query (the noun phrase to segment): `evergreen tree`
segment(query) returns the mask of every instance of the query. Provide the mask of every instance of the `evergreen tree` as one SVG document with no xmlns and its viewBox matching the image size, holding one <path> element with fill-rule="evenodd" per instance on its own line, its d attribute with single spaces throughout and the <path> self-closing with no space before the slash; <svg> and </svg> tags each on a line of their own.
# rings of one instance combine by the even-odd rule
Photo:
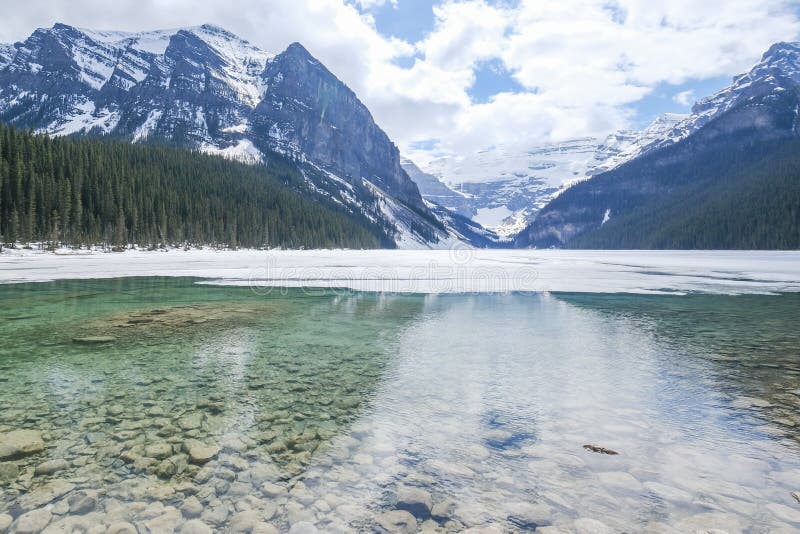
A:
<svg viewBox="0 0 800 534">
<path fill-rule="evenodd" d="M 269 166 L 250 166 L 211 156 L 171 148 L 80 138 L 51 138 L 18 131 L 0 123 L 0 241 L 10 244 L 17 242 L 49 242 L 50 246 L 103 244 L 123 247 L 134 242 L 144 246 L 173 245 L 200 245 L 256 247 L 270 246 L 319 248 L 326 247 L 374 248 L 386 243 L 390 231 L 362 215 L 353 215 L 326 197 L 310 190 L 295 162 L 271 154 Z"/>
</svg>

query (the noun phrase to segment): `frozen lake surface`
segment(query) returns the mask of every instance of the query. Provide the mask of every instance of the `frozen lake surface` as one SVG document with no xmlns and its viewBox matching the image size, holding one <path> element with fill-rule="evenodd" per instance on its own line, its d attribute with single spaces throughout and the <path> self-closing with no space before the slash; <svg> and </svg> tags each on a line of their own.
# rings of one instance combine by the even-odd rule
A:
<svg viewBox="0 0 800 534">
<path fill-rule="evenodd" d="M 224 251 L 202 250 L 155 252 L 130 251 L 125 253 L 46 254 L 29 251 L 6 251 L 0 255 L 0 282 L 27 282 L 52 280 L 144 276 L 196 277 L 209 279 L 218 284 L 293 287 L 341 287 L 359 290 L 411 293 L 425 293 L 534 291 L 611 293 L 694 292 L 738 294 L 800 291 L 800 252 L 726 251 L 641 251 L 475 250 L 464 248 L 446 251 Z"/>
<path fill-rule="evenodd" d="M 797 253 L 604 252 L 459 250 L 448 252 L 241 252 L 186 251 L 59 255 L 12 251 L 0 256 L 0 478 L 0 532 L 186 532 L 411 532 L 678 533 L 688 532 L 787 533 L 800 530 L 800 301 Z"/>
</svg>

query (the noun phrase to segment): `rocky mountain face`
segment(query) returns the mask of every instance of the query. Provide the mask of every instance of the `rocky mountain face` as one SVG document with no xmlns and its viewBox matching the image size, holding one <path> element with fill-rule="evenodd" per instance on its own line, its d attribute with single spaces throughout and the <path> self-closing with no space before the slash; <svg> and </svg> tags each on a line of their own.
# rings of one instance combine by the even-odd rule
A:
<svg viewBox="0 0 800 534">
<path fill-rule="evenodd" d="M 15 48 L 11 45 L 7 44 L 0 44 L 0 68 L 4 67 L 10 63 L 13 58 L 15 52 Z"/>
<path fill-rule="evenodd" d="M 270 155 L 277 153 L 296 161 L 307 178 L 309 191 L 332 199 L 350 211 L 384 224 L 399 246 L 427 246 L 443 244 L 452 238 L 425 204 L 416 185 L 402 168 L 398 149 L 374 121 L 370 113 L 351 90 L 296 42 L 279 54 L 267 53 L 221 28 L 209 25 L 178 30 L 137 33 L 94 31 L 58 24 L 50 28 L 36 30 L 28 39 L 12 46 L 0 46 L 0 121 L 51 135 L 101 135 L 137 142 L 167 143 L 252 163 L 269 164 Z"/>
<path fill-rule="evenodd" d="M 627 226 L 618 230 L 618 236 L 637 234 L 658 204 L 674 206 L 675 213 L 661 215 L 663 221 L 670 215 L 676 219 L 709 191 L 723 191 L 725 177 L 756 161 L 761 168 L 772 165 L 771 149 L 800 137 L 800 44 L 780 43 L 773 46 L 749 72 L 735 78 L 730 86 L 696 104 L 691 115 L 638 149 L 638 155 L 627 162 L 564 191 L 537 214 L 536 218 L 516 239 L 517 246 L 568 246 L 572 243 L 599 243 L 586 237 L 601 231 L 606 234 L 625 221 Z M 637 242 L 655 242 L 644 236 Z M 604 246 L 615 246 L 609 237 Z M 773 211 L 773 206 L 765 205 L 764 211 Z M 726 224 L 721 218 L 716 224 Z"/>
<path fill-rule="evenodd" d="M 401 164 L 403 168 L 409 176 L 417 185 L 421 194 L 425 200 L 446 208 L 464 217 L 470 218 L 474 215 L 471 200 L 469 196 L 452 189 L 436 177 L 423 171 L 412 161 L 404 158 Z"/>
</svg>

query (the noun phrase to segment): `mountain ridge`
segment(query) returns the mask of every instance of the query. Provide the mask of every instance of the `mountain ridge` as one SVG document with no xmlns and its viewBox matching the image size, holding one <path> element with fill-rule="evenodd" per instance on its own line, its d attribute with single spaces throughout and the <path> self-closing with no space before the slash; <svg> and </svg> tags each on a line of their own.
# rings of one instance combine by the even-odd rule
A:
<svg viewBox="0 0 800 534">
<path fill-rule="evenodd" d="M 567 246 L 604 248 L 670 246 L 689 247 L 758 246 L 770 248 L 776 243 L 793 243 L 788 236 L 764 237 L 763 217 L 755 217 L 761 226 L 745 229 L 736 220 L 735 193 L 758 202 L 773 217 L 780 211 L 788 222 L 797 219 L 797 208 L 783 201 L 796 196 L 800 177 L 793 174 L 798 167 L 785 153 L 772 149 L 800 137 L 800 45 L 779 43 L 772 47 L 751 70 L 734 78 L 729 86 L 697 103 L 691 116 L 677 124 L 664 138 L 648 145 L 640 156 L 616 168 L 569 188 L 548 204 L 515 240 L 516 246 Z M 700 227 L 698 221 L 752 233 L 759 238 L 743 236 L 741 242 Z M 753 192 L 748 177 L 781 192 L 771 205 Z M 667 227 L 675 228 L 683 239 L 653 238 Z M 696 208 L 701 201 L 717 214 L 716 219 L 697 215 Z M 795 232 L 790 225 L 777 225 L 775 231 Z M 773 169 L 773 176 L 765 176 L 761 169 Z M 712 198 L 727 198 L 726 205 Z"/>
<path fill-rule="evenodd" d="M 591 137 L 571 139 L 531 147 L 522 151 L 502 146 L 491 147 L 473 156 L 458 158 L 440 158 L 430 162 L 417 172 L 407 166 L 408 175 L 417 182 L 426 200 L 441 204 L 479 223 L 505 237 L 511 237 L 523 229 L 547 203 L 571 185 L 616 167 L 642 154 L 650 144 L 661 139 L 675 125 L 684 119 L 684 115 L 668 113 L 659 117 L 641 131 L 619 130 L 602 139 Z M 434 180 L 453 192 L 457 197 L 434 184 Z M 433 189 L 427 192 L 421 186 L 422 182 Z M 450 204 L 440 202 L 444 196 Z"/>
<path fill-rule="evenodd" d="M 210 25 L 146 32 L 120 32 L 81 29 L 58 22 L 51 28 L 40 28 L 15 46 L 12 60 L 0 70 L 0 121 L 50 135 L 107 136 L 132 142 L 164 143 L 252 163 L 268 164 L 268 154 L 275 152 L 296 161 L 314 187 L 357 214 L 363 214 L 396 226 L 397 241 L 413 246 L 443 246 L 451 236 L 423 201 L 417 187 L 401 167 L 399 151 L 355 94 L 299 43 L 292 43 L 281 53 L 266 52 L 218 26 Z"/>
</svg>

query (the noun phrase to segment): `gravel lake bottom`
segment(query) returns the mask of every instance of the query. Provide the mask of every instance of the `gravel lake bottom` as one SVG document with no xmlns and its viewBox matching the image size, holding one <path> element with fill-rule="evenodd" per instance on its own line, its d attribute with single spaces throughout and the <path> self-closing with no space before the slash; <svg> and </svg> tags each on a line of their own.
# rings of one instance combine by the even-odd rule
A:
<svg viewBox="0 0 800 534">
<path fill-rule="evenodd" d="M 588 533 L 621 532 L 798 532 L 800 525 L 800 295 L 675 295 L 514 292 L 503 294 L 387 294 L 328 289 L 275 289 L 205 285 L 197 278 L 141 277 L 0 285 L 0 532 L 27 533 L 312 532 L 499 532 Z"/>
</svg>

